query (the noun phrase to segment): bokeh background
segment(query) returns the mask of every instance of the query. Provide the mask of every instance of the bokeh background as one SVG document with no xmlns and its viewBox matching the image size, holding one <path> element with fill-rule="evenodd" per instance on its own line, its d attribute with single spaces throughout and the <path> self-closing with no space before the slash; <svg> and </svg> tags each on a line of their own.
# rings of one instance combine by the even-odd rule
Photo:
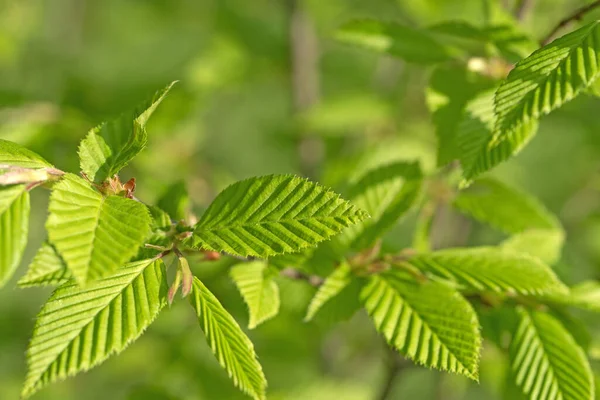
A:
<svg viewBox="0 0 600 400">
<path fill-rule="evenodd" d="M 349 19 L 371 16 L 422 27 L 446 20 L 465 20 L 479 26 L 508 18 L 503 9 L 513 1 L 489 0 L 101 0 L 0 0 L 0 137 L 31 147 L 63 170 L 78 171 L 77 143 L 93 125 L 127 110 L 172 80 L 181 80 L 148 124 L 150 147 L 121 174 L 122 178 L 137 177 L 137 197 L 152 203 L 171 182 L 185 180 L 198 213 L 225 186 L 238 179 L 269 173 L 299 173 L 343 191 L 344 182 L 366 151 L 378 160 L 418 159 L 427 172 L 435 170 L 437 145 L 425 94 L 432 70 L 337 43 L 332 36 L 338 26 Z M 304 282 L 281 281 L 282 309 L 279 316 L 250 332 L 269 382 L 269 399 L 312 400 L 377 400 L 391 356 L 362 311 L 348 321 L 333 325 L 325 321 L 301 322 L 313 289 Z M 519 156 L 495 169 L 492 174 L 539 197 L 562 221 L 569 235 L 557 273 L 569 284 L 600 275 L 600 100 L 584 95 L 543 120 L 537 137 Z M 111 399 L 148 400 L 243 399 L 209 351 L 193 314 L 183 301 L 166 310 L 141 338 L 126 351 L 91 371 L 45 389 L 34 398 L 49 400 Z M 21 268 L 12 283 L 0 291 L 0 399 L 17 399 L 25 374 L 25 352 L 36 314 L 49 291 L 42 289 L 18 290 L 14 284 L 44 238 L 47 192 L 35 191 L 29 244 Z M 503 389 L 506 360 L 493 346 L 484 348 L 480 384 L 403 363 L 391 390 L 393 399 L 507 399 Z M 567 13 L 589 2 L 570 0 L 534 0 L 520 25 L 525 33 L 539 39 Z M 192 264 L 243 327 L 248 323 L 244 304 L 227 275 L 228 262 Z M 494 242 L 494 233 L 449 213 L 436 227 L 436 236 L 449 245 L 459 237 L 462 245 Z M 415 217 L 409 216 L 384 238 L 389 249 L 400 249 L 409 245 Z M 600 346 L 593 342 L 600 332 L 600 320 L 582 313 L 593 354 L 600 359 Z"/>
</svg>

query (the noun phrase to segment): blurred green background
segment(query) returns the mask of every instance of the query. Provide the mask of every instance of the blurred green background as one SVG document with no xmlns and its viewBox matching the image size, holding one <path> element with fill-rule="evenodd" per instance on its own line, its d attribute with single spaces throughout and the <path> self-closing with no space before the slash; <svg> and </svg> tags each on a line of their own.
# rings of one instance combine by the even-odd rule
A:
<svg viewBox="0 0 600 400">
<path fill-rule="evenodd" d="M 426 171 L 434 170 L 437 150 L 433 124 L 425 102 L 425 92 L 432 70 L 336 43 L 332 33 L 348 19 L 371 16 L 422 27 L 446 20 L 464 20 L 479 26 L 508 18 L 503 9 L 513 1 L 461 0 L 294 0 L 0 0 L 0 137 L 31 147 L 63 170 L 78 171 L 76 148 L 83 135 L 96 124 L 130 108 L 172 80 L 181 80 L 148 124 L 150 147 L 120 175 L 124 180 L 137 177 L 137 196 L 151 203 L 170 182 L 185 180 L 199 213 L 221 189 L 237 179 L 269 173 L 299 173 L 342 191 L 345 182 L 366 152 L 377 160 L 418 159 Z M 269 399 L 376 400 L 383 384 L 390 355 L 362 311 L 348 321 L 333 326 L 324 320 L 306 324 L 301 321 L 314 289 L 304 283 L 281 280 L 282 306 L 281 315 L 250 332 L 269 382 Z M 569 235 L 557 273 L 568 283 L 600 277 L 600 100 L 585 95 L 543 120 L 537 138 L 517 157 L 492 171 L 496 176 L 539 197 L 562 221 Z M 242 399 L 208 349 L 194 316 L 185 302 L 178 302 L 160 316 L 144 336 L 123 353 L 91 371 L 43 390 L 34 398 L 50 400 L 99 399 Z M 18 290 L 15 286 L 14 281 L 0 292 L 0 400 L 17 399 L 25 374 L 25 352 L 36 314 L 49 291 L 38 289 Z M 480 384 L 405 363 L 391 390 L 393 399 L 502 399 L 506 359 L 492 347 L 484 347 Z M 194 269 L 244 327 L 248 323 L 244 304 L 225 272 L 230 263 L 194 263 Z M 571 0 L 535 0 L 521 25 L 524 32 L 539 39 L 566 14 L 588 2 Z M 498 236 L 451 213 L 437 227 L 442 245 L 451 245 L 460 236 L 463 244 L 492 243 Z M 30 241 L 20 272 L 24 270 L 44 236 L 47 192 L 35 191 Z M 388 249 L 401 249 L 409 244 L 415 217 L 409 217 L 384 238 Z M 600 320 L 583 315 L 591 340 L 600 333 Z"/>
</svg>

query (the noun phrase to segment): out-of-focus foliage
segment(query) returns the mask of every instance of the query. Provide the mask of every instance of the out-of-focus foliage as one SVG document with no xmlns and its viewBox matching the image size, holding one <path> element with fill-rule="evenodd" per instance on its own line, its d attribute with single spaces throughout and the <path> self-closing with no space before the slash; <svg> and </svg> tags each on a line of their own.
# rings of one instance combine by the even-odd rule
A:
<svg viewBox="0 0 600 400">
<path fill-rule="evenodd" d="M 122 178 L 137 177 L 137 197 L 152 202 L 173 192 L 173 182 L 185 181 L 197 215 L 210 204 L 215 195 L 234 181 L 258 175 L 301 173 L 348 195 L 351 185 L 381 166 L 419 161 L 424 174 L 455 158 L 460 140 L 438 148 L 447 138 L 464 137 L 477 128 L 493 135 L 494 121 L 483 117 L 475 95 L 482 89 L 493 88 L 508 67 L 497 59 L 515 62 L 537 48 L 536 41 L 567 14 L 590 1 L 564 0 L 534 0 L 521 22 L 512 17 L 512 8 L 520 1 L 468 0 L 358 1 L 174 0 L 131 1 L 49 0 L 32 1 L 0 0 L 0 137 L 29 147 L 49 161 L 32 159 L 37 166 L 56 165 L 78 171 L 77 145 L 83 136 L 102 121 L 113 119 L 173 80 L 181 80 L 148 123 L 148 148 L 123 171 Z M 275 277 L 281 298 L 279 315 L 248 332 L 269 382 L 269 399 L 377 399 L 385 385 L 388 353 L 367 314 L 351 302 L 325 301 L 310 322 L 302 322 L 316 289 L 304 282 Z M 565 246 L 554 270 L 565 283 L 575 285 L 569 301 L 597 311 L 600 270 L 600 123 L 596 114 L 600 103 L 591 90 L 540 120 L 536 137 L 515 157 L 492 170 L 490 175 L 537 198 L 558 218 L 566 236 Z M 92 372 L 48 387 L 34 398 L 50 400 L 101 399 L 245 399 L 232 385 L 201 336 L 196 315 L 182 302 L 176 302 L 136 343 Z M 510 387 L 510 363 L 523 367 L 524 359 L 506 357 L 510 333 L 531 334 L 538 326 L 549 328 L 535 338 L 538 347 L 563 335 L 559 316 L 515 315 L 494 309 L 492 318 L 479 317 L 484 331 L 492 324 L 515 327 L 485 340 L 477 385 L 466 378 L 418 368 L 403 361 L 388 398 L 458 399 L 514 399 L 520 388 Z M 17 274 L 0 293 L 0 399 L 18 399 L 26 373 L 25 352 L 41 303 L 50 296 L 50 289 L 13 289 L 43 241 L 48 197 L 32 196 L 29 242 Z M 431 220 L 431 245 L 436 248 L 504 243 L 538 230 L 557 232 L 552 226 L 521 226 L 517 229 L 504 229 L 510 238 L 446 206 Z M 245 328 L 249 308 L 228 276 L 230 259 L 209 263 L 190 259 L 191 268 Z M 299 22 L 314 38 L 315 63 L 300 68 L 314 71 L 317 89 L 308 103 L 299 108 L 294 84 L 293 37 Z M 429 66 L 431 52 L 423 61 L 420 48 L 391 49 L 382 47 L 395 32 L 409 32 L 440 44 L 433 61 L 451 59 L 469 66 L 467 70 L 451 66 Z M 424 216 L 411 215 L 388 229 L 380 246 L 392 253 L 411 246 L 414 227 Z M 587 351 L 596 381 L 600 378 L 600 324 L 596 315 L 581 310 L 581 336 L 591 338 Z M 404 27 L 384 30 L 369 26 L 377 36 L 368 51 L 351 46 L 352 21 L 371 21 L 378 19 Z M 326 246 L 307 256 L 306 273 L 328 277 L 326 258 L 337 249 Z M 416 53 L 417 64 L 391 56 Z M 558 374 L 548 385 L 570 385 Z M 176 208 L 177 215 L 187 219 L 186 204 Z M 600 10 L 585 16 L 583 23 L 599 18 Z M 456 117 L 465 106 L 468 112 L 463 120 Z M 418 191 L 393 194 L 404 199 Z M 492 95 L 484 105 L 493 113 Z M 392 291 L 378 282 L 371 288 Z M 510 350 L 518 355 L 519 341 Z M 423 191 L 444 191 L 433 186 Z M 421 345 L 413 358 L 424 353 Z M 581 371 L 588 385 L 588 371 Z"/>
</svg>

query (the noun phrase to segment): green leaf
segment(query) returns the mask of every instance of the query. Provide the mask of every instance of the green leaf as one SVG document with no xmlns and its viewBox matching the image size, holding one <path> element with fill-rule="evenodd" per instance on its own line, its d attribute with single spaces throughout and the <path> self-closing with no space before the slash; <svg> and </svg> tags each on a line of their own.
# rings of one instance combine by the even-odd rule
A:
<svg viewBox="0 0 600 400">
<path fill-rule="evenodd" d="M 27 273 L 18 282 L 19 287 L 48 286 L 56 286 L 64 283 L 71 278 L 71 274 L 68 269 L 64 261 L 53 246 L 49 243 L 45 242 L 36 253 L 32 262 L 29 266 Z"/>
<path fill-rule="evenodd" d="M 312 320 L 317 313 L 323 306 L 326 303 L 338 295 L 345 288 L 349 285 L 352 280 L 351 269 L 350 265 L 346 262 L 343 262 L 325 279 L 323 283 L 318 289 L 311 301 L 308 307 L 307 313 L 304 319 L 305 322 Z"/>
<path fill-rule="evenodd" d="M 363 290 L 361 296 L 365 308 L 373 320 L 378 331 L 382 333 L 390 345 L 419 364 L 463 375 L 478 381 L 478 363 L 481 344 L 481 339 L 477 317 L 471 305 L 455 290 L 444 284 L 430 281 L 419 284 L 398 271 L 390 271 L 371 278 L 369 283 Z"/>
<path fill-rule="evenodd" d="M 136 340 L 151 323 L 166 304 L 167 284 L 163 261 L 154 259 L 150 259 L 127 264 L 111 277 L 97 281 L 82 289 L 76 282 L 71 281 L 59 287 L 52 295 L 39 314 L 28 350 L 28 373 L 22 393 L 22 397 L 28 397 L 48 384 L 90 369 L 104 361 L 113 354 L 122 352 L 131 342 Z"/>
<path fill-rule="evenodd" d="M 558 296 L 550 296 L 549 299 L 551 302 L 580 308 L 595 312 L 600 312 L 600 282 L 596 281 L 584 281 L 572 287 L 568 295 Z"/>
<path fill-rule="evenodd" d="M 516 62 L 525 57 L 538 47 L 536 43 L 523 33 L 518 26 L 504 25 L 492 25 L 479 28 L 464 21 L 444 21 L 429 28 L 430 32 L 448 37 L 452 37 L 479 43 L 486 46 L 493 45 L 507 60 Z M 475 53 L 480 54 L 484 52 L 489 53 L 489 49 L 482 49 Z"/>
<path fill-rule="evenodd" d="M 556 276 L 551 268 L 538 259 L 528 255 L 503 250 L 491 247 L 481 247 L 477 248 L 461 248 L 442 250 L 412 257 L 408 262 L 421 270 L 429 272 L 457 283 L 465 288 L 480 291 L 490 291 L 502 293 L 511 292 L 526 295 L 540 295 L 550 293 L 568 293 L 568 289 Z"/>
<path fill-rule="evenodd" d="M 290 175 L 271 175 L 244 180 L 233 184 L 220 193 L 202 216 L 195 228 L 194 233 L 190 240 L 190 245 L 216 251 L 221 251 L 240 256 L 253 256 L 263 258 L 281 253 L 298 251 L 328 239 L 346 227 L 364 220 L 368 215 L 328 189 L 304 179 Z"/>
<path fill-rule="evenodd" d="M 236 285 L 248 307 L 250 316 L 248 328 L 253 329 L 263 322 L 276 316 L 279 311 L 280 303 L 279 289 L 274 279 L 274 275 L 265 262 L 261 261 L 254 261 L 247 263 L 242 263 L 232 267 L 230 271 L 230 276 Z"/>
<path fill-rule="evenodd" d="M 12 166 L 26 168 L 40 168 L 51 167 L 53 166 L 40 156 L 24 147 L 12 142 L 6 140 L 0 139 L 0 166 Z"/>
<path fill-rule="evenodd" d="M 504 232 L 511 234 L 520 233 L 528 229 L 541 229 L 554 230 L 561 229 L 557 218 L 548 211 L 541 202 L 530 196 L 506 185 L 495 179 L 488 178 L 478 180 L 466 190 L 461 191 L 452 204 L 461 211 L 481 222 L 487 223 Z"/>
<path fill-rule="evenodd" d="M 432 115 L 432 119 L 435 126 L 438 143 L 438 165 L 444 165 L 460 157 L 460 153 L 456 137 L 462 114 L 468 102 L 480 92 L 488 89 L 493 85 L 492 81 L 478 74 L 467 70 L 463 67 L 451 66 L 440 66 L 433 71 L 426 92 L 427 104 Z"/>
<path fill-rule="evenodd" d="M 517 385 L 532 399 L 590 400 L 594 398 L 594 387 L 591 369 L 583 351 L 564 327 L 555 319 L 546 313 L 519 309 L 520 323 L 511 343 L 510 350 L 511 365 L 515 375 Z"/>
<path fill-rule="evenodd" d="M 345 43 L 358 46 L 381 53 L 386 53 L 403 59 L 409 62 L 428 64 L 447 61 L 453 58 L 450 50 L 435 39 L 426 31 L 408 27 L 396 23 L 365 19 L 348 22 L 339 28 L 336 34 L 336 39 Z"/>
<path fill-rule="evenodd" d="M 196 276 L 193 283 L 192 295 L 190 301 L 196 312 L 208 342 L 219 363 L 225 369 L 236 386 L 255 400 L 262 400 L 266 398 L 265 393 L 267 382 L 254 350 L 253 344 L 241 329 L 233 317 L 226 311 L 218 300 L 203 284 Z"/>
<path fill-rule="evenodd" d="M 499 141 L 493 140 L 493 132 L 496 119 L 494 113 L 494 90 L 483 92 L 470 101 L 465 108 L 457 133 L 456 138 L 460 153 L 460 158 L 464 178 L 467 182 L 496 165 L 510 156 L 518 153 L 536 133 L 538 125 L 537 119 L 532 119 L 515 129 L 510 139 L 505 138 Z"/>
<path fill-rule="evenodd" d="M 141 151 L 146 147 L 148 138 L 145 128 L 148 119 L 159 105 L 176 82 L 172 82 L 165 88 L 157 92 L 152 99 L 137 107 L 133 112 L 125 114 L 114 120 L 103 123 L 91 130 L 81 143 L 79 147 L 80 167 L 90 180 L 100 182 L 115 175 L 124 167 Z"/>
<path fill-rule="evenodd" d="M 550 264 L 555 263 L 560 257 L 561 248 L 564 241 L 564 232 L 557 218 L 548 211 L 540 201 L 524 193 L 509 187 L 496 180 L 488 178 L 478 180 L 466 190 L 461 191 L 452 204 L 461 211 L 477 220 L 488 224 L 506 233 L 515 235 L 500 244 L 504 248 L 525 253 L 535 256 Z"/>
<path fill-rule="evenodd" d="M 499 247 L 516 252 L 525 253 L 538 258 L 547 264 L 551 265 L 556 263 L 560 259 L 562 247 L 565 239 L 564 232 L 560 230 L 531 229 L 512 236 L 501 243 Z"/>
<path fill-rule="evenodd" d="M 117 196 L 104 197 L 90 186 L 86 181 L 72 174 L 67 174 L 60 182 L 54 185 L 50 200 L 49 209 L 50 213 L 46 225 L 49 239 L 63 259 L 76 280 L 81 284 L 107 275 L 131 259 L 137 252 L 149 233 L 151 221 L 147 208 L 137 201 Z"/>
<path fill-rule="evenodd" d="M 157 202 L 157 206 L 168 214 L 174 221 L 186 220 L 189 214 L 190 200 L 185 183 L 183 181 L 179 181 L 168 186 L 160 197 Z"/>
<path fill-rule="evenodd" d="M 371 218 L 361 223 L 346 229 L 339 239 L 343 243 L 349 244 L 356 249 L 362 249 L 370 246 L 386 232 L 395 225 L 400 218 L 411 209 L 420 195 L 422 176 L 418 163 L 395 162 L 370 170 L 348 189 L 348 196 L 356 206 L 368 212 Z"/>
<path fill-rule="evenodd" d="M 523 128 L 532 124 L 543 115 L 547 114 L 571 100 L 593 83 L 599 74 L 600 54 L 598 47 L 600 42 L 600 22 L 595 21 L 558 39 L 536 51 L 518 63 L 498 89 L 494 101 L 494 111 L 496 118 L 492 134 L 480 150 L 479 161 L 467 178 L 491 168 L 516 153 L 527 143 L 531 136 L 523 133 Z"/>
<path fill-rule="evenodd" d="M 0 287 L 4 286 L 14 273 L 21 261 L 27 241 L 29 222 L 30 203 L 29 194 L 24 185 L 18 185 L 16 186 L 0 187 Z"/>
</svg>

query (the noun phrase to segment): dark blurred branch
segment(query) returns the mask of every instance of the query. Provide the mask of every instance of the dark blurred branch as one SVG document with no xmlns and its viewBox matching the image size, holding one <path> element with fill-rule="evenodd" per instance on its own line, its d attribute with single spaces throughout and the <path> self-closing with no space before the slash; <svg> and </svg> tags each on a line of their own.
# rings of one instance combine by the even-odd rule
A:
<svg viewBox="0 0 600 400">
<path fill-rule="evenodd" d="M 552 40 L 553 40 L 558 31 L 559 31 L 571 23 L 575 21 L 579 21 L 588 13 L 594 9 L 600 6 L 600 0 L 597 0 L 585 6 L 580 8 L 570 15 L 561 20 L 544 38 L 540 40 L 541 47 L 547 44 Z"/>
<path fill-rule="evenodd" d="M 405 359 L 401 358 L 396 351 L 385 343 L 387 352 L 386 363 L 386 368 L 384 380 L 379 392 L 376 396 L 374 400 L 390 400 L 395 383 L 401 373 L 408 365 Z"/>
<path fill-rule="evenodd" d="M 290 53 L 291 87 L 294 115 L 304 112 L 316 104 L 319 100 L 320 95 L 319 72 L 319 49 L 318 40 L 313 23 L 303 9 L 301 0 L 288 0 L 289 8 L 289 41 Z M 309 132 L 300 132 L 300 139 L 298 145 L 298 153 L 301 172 L 306 176 L 314 176 L 316 172 L 316 167 L 322 157 L 322 142 L 317 138 L 311 137 Z"/>
<path fill-rule="evenodd" d="M 324 280 L 322 277 L 315 275 L 308 275 L 301 271 L 294 268 L 289 267 L 284 269 L 280 272 L 280 275 L 290 279 L 299 280 L 303 280 L 307 282 L 314 287 L 318 287 L 322 285 Z"/>
<path fill-rule="evenodd" d="M 531 9 L 533 8 L 534 0 L 518 0 L 516 6 L 515 4 L 514 14 L 515 18 L 520 21 L 524 20 Z"/>
</svg>

